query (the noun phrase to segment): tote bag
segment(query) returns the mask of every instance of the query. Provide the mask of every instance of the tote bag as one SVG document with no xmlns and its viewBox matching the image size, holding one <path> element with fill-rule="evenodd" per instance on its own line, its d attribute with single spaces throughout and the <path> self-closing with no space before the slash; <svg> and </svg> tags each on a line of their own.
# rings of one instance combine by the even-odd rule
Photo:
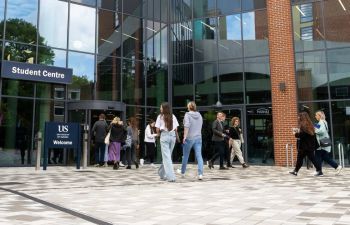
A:
<svg viewBox="0 0 350 225">
<path fill-rule="evenodd" d="M 110 131 L 109 131 L 106 136 L 104 140 L 104 143 L 107 145 L 111 144 L 110 143 Z"/>
</svg>

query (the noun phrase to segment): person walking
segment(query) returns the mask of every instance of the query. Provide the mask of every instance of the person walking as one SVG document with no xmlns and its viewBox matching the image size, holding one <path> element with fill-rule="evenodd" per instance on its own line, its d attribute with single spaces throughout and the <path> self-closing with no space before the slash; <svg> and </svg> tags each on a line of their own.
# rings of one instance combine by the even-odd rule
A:
<svg viewBox="0 0 350 225">
<path fill-rule="evenodd" d="M 139 131 L 133 127 L 135 127 L 135 124 L 134 117 L 131 117 L 128 122 L 127 133 L 127 137 L 125 143 L 126 151 L 127 165 L 126 169 L 131 169 L 131 164 L 134 163 L 137 170 L 139 167 L 139 165 L 136 158 L 136 147 L 137 143 L 135 143 L 133 139 L 134 133 Z"/>
<path fill-rule="evenodd" d="M 320 140 L 324 138 L 329 138 L 328 127 L 328 123 L 327 123 L 325 115 L 323 111 L 320 110 L 315 113 L 315 117 L 318 122 L 315 126 L 315 131 L 317 140 L 320 147 L 317 148 L 315 154 L 316 160 L 319 164 L 321 170 L 315 172 L 318 173 L 323 174 L 322 169 L 323 160 L 325 162 L 326 162 L 332 167 L 336 170 L 336 175 L 339 175 L 342 169 L 342 166 L 338 165 L 330 156 L 331 149 L 331 145 L 327 146 L 321 146 Z"/>
<path fill-rule="evenodd" d="M 155 121 L 151 119 L 146 127 L 145 131 L 145 135 L 144 142 L 146 146 L 147 154 L 151 166 L 154 167 L 155 167 L 154 162 L 155 162 L 156 144 L 156 140 L 157 134 L 155 128 Z"/>
<path fill-rule="evenodd" d="M 177 128 L 179 125 L 176 117 L 172 113 L 171 107 L 168 102 L 163 102 L 160 107 L 160 115 L 158 115 L 155 125 L 157 130 L 157 134 L 160 135 L 160 141 L 162 157 L 162 164 L 158 171 L 158 173 L 161 179 L 166 180 L 170 182 L 175 182 L 176 179 L 173 166 L 172 159 L 172 153 L 175 145 Z"/>
<path fill-rule="evenodd" d="M 230 162 L 231 164 L 233 160 L 236 155 L 243 168 L 247 168 L 249 167 L 245 162 L 242 154 L 241 147 L 242 143 L 244 143 L 243 136 L 241 128 L 239 128 L 240 123 L 240 119 L 237 117 L 233 117 L 231 121 L 232 126 L 229 129 L 229 138 L 230 136 L 229 143 L 229 149 L 233 148 L 232 149 L 230 157 Z"/>
<path fill-rule="evenodd" d="M 95 166 L 100 166 L 107 165 L 107 162 L 104 161 L 105 152 L 105 148 L 106 146 L 104 142 L 104 140 L 106 136 L 108 128 L 108 125 L 105 119 L 105 114 L 101 113 L 99 116 L 99 120 L 95 122 L 91 130 L 91 134 L 93 135 L 95 144 Z"/>
<path fill-rule="evenodd" d="M 219 154 L 220 160 L 220 168 L 218 169 L 222 170 L 229 169 L 223 166 L 224 162 L 225 152 L 225 147 L 226 143 L 225 142 L 225 138 L 228 136 L 225 134 L 224 125 L 222 124 L 224 117 L 224 116 L 222 112 L 218 112 L 217 114 L 217 118 L 212 124 L 212 130 L 213 134 L 212 137 L 212 141 L 214 144 L 215 153 L 213 157 L 208 161 L 208 165 L 210 169 L 214 167 L 214 163 L 216 155 L 215 154 Z"/>
<path fill-rule="evenodd" d="M 182 160 L 181 173 L 184 178 L 190 152 L 193 146 L 195 153 L 196 159 L 198 163 L 198 179 L 201 180 L 203 179 L 203 169 L 202 146 L 202 136 L 201 131 L 203 123 L 203 119 L 200 113 L 196 111 L 196 105 L 194 101 L 192 101 L 187 104 L 188 113 L 186 111 L 183 122 L 184 126 L 183 147 L 183 156 Z"/>
<path fill-rule="evenodd" d="M 108 130 L 110 130 L 110 135 L 109 154 L 109 161 L 113 161 L 114 163 L 113 169 L 119 169 L 120 156 L 121 144 L 125 142 L 127 134 L 127 132 L 123 125 L 123 123 L 120 119 L 119 117 L 115 117 L 111 123 Z"/>
<path fill-rule="evenodd" d="M 321 171 L 319 164 L 316 161 L 314 152 L 316 148 L 316 140 L 315 133 L 313 125 L 309 116 L 306 112 L 303 112 L 299 113 L 299 128 L 295 129 L 293 129 L 293 132 L 296 138 L 299 138 L 299 143 L 298 147 L 297 160 L 296 165 L 294 170 L 289 172 L 291 174 L 297 176 L 298 172 L 302 166 L 304 158 L 307 156 L 310 161 L 312 162 L 316 169 L 316 171 Z M 316 176 L 322 176 L 321 172 L 318 173 L 314 175 Z"/>
</svg>

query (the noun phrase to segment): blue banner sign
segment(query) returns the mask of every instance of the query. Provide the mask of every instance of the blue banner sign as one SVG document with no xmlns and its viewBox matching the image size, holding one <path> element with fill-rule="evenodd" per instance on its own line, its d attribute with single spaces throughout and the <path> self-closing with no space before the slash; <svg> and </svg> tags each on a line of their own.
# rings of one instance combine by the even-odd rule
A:
<svg viewBox="0 0 350 225">
<path fill-rule="evenodd" d="M 43 82 L 51 83 L 55 83 L 68 84 L 72 83 L 72 69 L 66 68 L 57 67 L 41 65 L 37 64 L 32 64 L 17 62 L 2 60 L 1 76 L 4 78 L 16 79 L 23 80 L 27 80 Z"/>
</svg>

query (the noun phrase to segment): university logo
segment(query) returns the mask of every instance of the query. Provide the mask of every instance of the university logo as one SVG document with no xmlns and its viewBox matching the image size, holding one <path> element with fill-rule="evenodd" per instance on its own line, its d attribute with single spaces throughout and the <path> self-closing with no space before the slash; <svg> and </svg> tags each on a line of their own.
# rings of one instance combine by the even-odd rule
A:
<svg viewBox="0 0 350 225">
<path fill-rule="evenodd" d="M 58 125 L 58 130 L 61 134 L 62 132 L 67 133 L 69 131 L 68 126 L 69 125 Z"/>
</svg>

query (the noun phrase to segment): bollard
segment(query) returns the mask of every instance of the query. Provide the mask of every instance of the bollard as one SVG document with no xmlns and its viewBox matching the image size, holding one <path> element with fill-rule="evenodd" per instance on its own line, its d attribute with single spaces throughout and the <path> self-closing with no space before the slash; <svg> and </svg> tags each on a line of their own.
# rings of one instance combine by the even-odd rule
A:
<svg viewBox="0 0 350 225">
<path fill-rule="evenodd" d="M 87 149 L 88 133 L 86 132 L 84 132 L 83 147 L 83 169 L 86 169 L 87 167 Z"/>
<path fill-rule="evenodd" d="M 40 170 L 40 166 L 41 152 L 41 147 L 42 137 L 42 133 L 39 131 L 37 134 L 37 139 L 36 137 L 37 143 L 37 147 L 36 162 L 36 166 L 35 170 Z"/>
</svg>

